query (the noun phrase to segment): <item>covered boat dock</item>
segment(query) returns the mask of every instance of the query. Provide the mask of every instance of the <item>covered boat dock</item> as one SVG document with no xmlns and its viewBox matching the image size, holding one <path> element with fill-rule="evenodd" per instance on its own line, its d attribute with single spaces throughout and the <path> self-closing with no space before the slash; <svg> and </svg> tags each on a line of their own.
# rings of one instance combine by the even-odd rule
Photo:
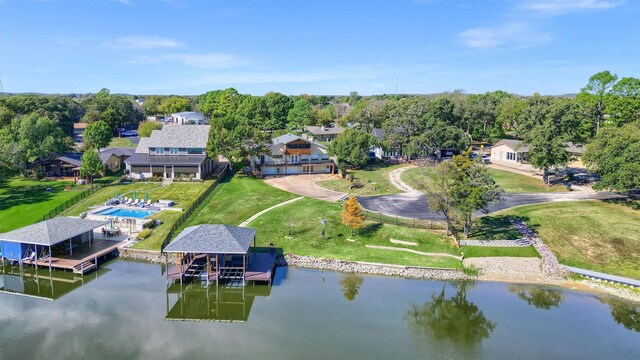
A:
<svg viewBox="0 0 640 360">
<path fill-rule="evenodd" d="M 216 285 L 219 281 L 232 282 L 239 282 L 245 285 L 247 281 L 258 281 L 271 283 L 276 256 L 275 251 L 259 252 L 255 248 L 256 229 L 217 224 L 205 224 L 185 228 L 164 250 L 167 271 L 166 275 L 168 279 L 179 279 L 182 284 L 182 280 L 191 279 L 204 281 L 208 284 L 215 281 Z M 170 265 L 168 254 L 176 254 L 175 260 Z"/>
<path fill-rule="evenodd" d="M 50 271 L 54 269 L 69 270 L 76 274 L 82 275 L 97 268 L 99 259 L 114 255 L 117 251 L 119 241 L 100 239 L 100 232 L 94 230 L 106 225 L 107 221 L 102 221 L 65 217 L 57 217 L 5 233 L 0 234 L 0 255 L 3 261 L 20 264 L 20 266 L 29 265 L 44 267 L 48 267 Z"/>
</svg>

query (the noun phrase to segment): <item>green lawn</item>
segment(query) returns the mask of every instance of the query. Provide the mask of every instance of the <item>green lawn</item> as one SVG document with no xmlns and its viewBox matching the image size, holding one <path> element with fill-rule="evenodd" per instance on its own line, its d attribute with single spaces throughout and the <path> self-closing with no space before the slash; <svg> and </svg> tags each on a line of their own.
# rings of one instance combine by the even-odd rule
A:
<svg viewBox="0 0 640 360">
<path fill-rule="evenodd" d="M 125 196 L 132 197 L 134 190 L 138 199 L 144 199 L 147 191 L 152 202 L 161 199 L 168 199 L 176 202 L 175 207 L 187 209 L 197 198 L 212 183 L 212 179 L 202 183 L 198 182 L 190 183 L 173 183 L 168 186 L 162 186 L 158 183 L 147 183 L 141 182 L 128 184 L 116 185 L 101 189 L 87 198 L 66 210 L 62 215 L 69 215 L 74 216 L 87 211 L 94 205 L 98 205 L 115 196 L 116 190 L 120 196 Z M 146 239 L 136 244 L 134 248 L 153 249 L 159 249 L 162 242 L 172 226 L 182 213 L 171 211 L 162 211 L 149 218 L 160 220 L 164 223 L 153 229 L 151 235 Z"/>
<path fill-rule="evenodd" d="M 565 202 L 531 205 L 505 210 L 499 214 L 520 216 L 537 232 L 545 243 L 554 251 L 561 263 L 572 266 L 640 279 L 640 210 L 623 204 L 608 203 L 600 201 L 582 201 L 578 202 Z"/>
<path fill-rule="evenodd" d="M 488 170 L 494 180 L 505 192 L 516 193 L 556 192 L 567 192 L 566 186 L 560 185 L 554 185 L 549 187 L 540 179 L 528 176 L 507 171 L 488 168 Z M 430 173 L 430 167 L 416 167 L 406 171 L 401 175 L 401 179 L 409 185 L 420 190 L 422 180 Z"/>
<path fill-rule="evenodd" d="M 14 178 L 0 184 L 0 233 L 4 232 L 35 223 L 51 210 L 80 193 L 85 187 L 75 187 L 73 181 L 40 181 L 28 179 Z M 46 191 L 47 188 L 52 188 L 51 192 Z M 65 187 L 72 189 L 65 192 Z"/>
<path fill-rule="evenodd" d="M 256 213 L 279 203 L 298 197 L 297 195 L 275 188 L 266 184 L 263 180 L 254 178 L 241 174 L 237 174 L 232 177 L 228 177 L 213 190 L 199 210 L 189 221 L 189 225 L 221 223 L 220 224 L 238 225 Z"/>
<path fill-rule="evenodd" d="M 505 192 L 520 193 L 551 192 L 566 192 L 567 190 L 566 186 L 560 184 L 547 187 L 547 185 L 540 179 L 507 171 L 494 169 L 489 168 L 489 171 L 496 183 L 503 188 Z"/>
<path fill-rule="evenodd" d="M 258 230 L 257 240 L 259 245 L 266 246 L 272 242 L 286 253 L 344 260 L 448 268 L 462 268 L 460 260 L 446 257 L 431 257 L 397 251 L 366 248 L 365 244 L 412 248 L 424 252 L 433 252 L 459 255 L 459 249 L 455 248 L 444 235 L 424 230 L 400 226 L 368 222 L 365 227 L 351 237 L 349 228 L 340 222 L 341 204 L 306 198 L 293 203 L 267 212 L 248 225 Z M 420 246 L 404 246 L 391 243 L 390 239 L 418 242 Z M 327 219 L 326 239 L 321 239 L 322 219 Z M 291 222 L 291 237 L 288 236 L 288 226 L 289 218 Z M 346 239 L 357 239 L 354 243 Z"/>
<path fill-rule="evenodd" d="M 133 143 L 128 139 L 130 138 L 122 137 L 114 137 L 109 144 L 108 147 L 136 147 L 137 145 Z"/>
<path fill-rule="evenodd" d="M 540 257 L 540 256 L 533 246 L 519 247 L 494 247 L 472 246 L 463 246 L 462 250 L 466 258 L 475 257 Z"/>
<path fill-rule="evenodd" d="M 488 240 L 513 240 L 521 238 L 522 236 L 511 224 L 508 217 L 503 215 L 495 215 L 493 216 L 483 216 L 475 221 L 472 227 L 469 235 L 469 239 Z"/>
<path fill-rule="evenodd" d="M 360 188 L 349 189 L 351 182 L 345 179 L 337 179 L 318 182 L 317 185 L 331 190 L 348 193 L 352 195 L 363 196 L 369 195 L 390 194 L 402 192 L 391 184 L 388 177 L 389 172 L 406 165 L 402 164 L 396 165 L 389 165 L 381 162 L 377 162 L 373 164 L 369 164 L 365 169 L 353 170 L 348 173 L 352 176 L 364 186 Z"/>
</svg>

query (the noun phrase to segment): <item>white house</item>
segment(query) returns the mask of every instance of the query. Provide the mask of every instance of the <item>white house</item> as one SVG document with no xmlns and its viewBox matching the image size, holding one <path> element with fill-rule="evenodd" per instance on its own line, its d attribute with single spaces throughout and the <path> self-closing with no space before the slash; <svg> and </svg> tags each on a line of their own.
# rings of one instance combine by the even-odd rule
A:
<svg viewBox="0 0 640 360">
<path fill-rule="evenodd" d="M 186 112 L 182 112 L 171 114 L 170 122 L 181 125 L 190 124 L 203 125 L 209 123 L 204 117 L 202 113 L 189 111 L 184 111 Z"/>
<path fill-rule="evenodd" d="M 289 133 L 273 139 L 273 143 L 270 147 L 269 152 L 258 156 L 251 157 L 250 159 L 253 170 L 259 172 L 263 175 L 306 174 L 325 174 L 334 173 L 335 169 L 335 163 L 327 154 L 327 147 L 314 142 Z"/>
<path fill-rule="evenodd" d="M 402 155 L 402 148 L 395 149 L 397 148 L 386 149 L 381 146 L 384 135 L 384 130 L 380 128 L 375 128 L 372 133 L 377 140 L 380 145 L 373 146 L 370 150 L 370 159 L 374 157 L 380 159 L 384 159 L 388 158 Z"/>
<path fill-rule="evenodd" d="M 529 147 L 520 140 L 504 139 L 497 142 L 491 149 L 491 162 L 509 166 L 509 165 L 526 164 L 529 157 Z M 584 146 L 576 145 L 569 141 L 566 146 L 566 151 L 572 155 L 579 157 L 584 153 Z"/>
<path fill-rule="evenodd" d="M 125 160 L 126 168 L 129 172 L 131 177 L 138 179 L 143 179 L 152 177 L 173 178 L 190 177 L 196 179 L 203 179 L 214 170 L 216 166 L 215 161 L 209 158 L 206 153 L 206 148 L 209 136 L 210 125 L 177 126 L 165 124 L 161 130 L 153 130 L 150 137 L 141 137 L 134 154 Z"/>
</svg>

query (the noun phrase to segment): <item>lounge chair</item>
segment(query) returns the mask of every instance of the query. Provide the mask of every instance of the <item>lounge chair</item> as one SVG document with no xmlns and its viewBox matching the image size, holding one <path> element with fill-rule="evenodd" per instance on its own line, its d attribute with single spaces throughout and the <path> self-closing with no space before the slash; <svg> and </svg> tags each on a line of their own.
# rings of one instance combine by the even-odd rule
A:
<svg viewBox="0 0 640 360">
<path fill-rule="evenodd" d="M 130 205 L 132 203 L 132 199 L 130 198 L 125 198 L 126 200 L 125 205 Z"/>
<path fill-rule="evenodd" d="M 144 200 L 140 200 L 137 204 L 137 206 L 142 207 L 144 207 L 145 202 Z"/>
<path fill-rule="evenodd" d="M 152 201 L 150 199 L 146 201 L 146 206 L 151 206 L 152 205 Z"/>
</svg>

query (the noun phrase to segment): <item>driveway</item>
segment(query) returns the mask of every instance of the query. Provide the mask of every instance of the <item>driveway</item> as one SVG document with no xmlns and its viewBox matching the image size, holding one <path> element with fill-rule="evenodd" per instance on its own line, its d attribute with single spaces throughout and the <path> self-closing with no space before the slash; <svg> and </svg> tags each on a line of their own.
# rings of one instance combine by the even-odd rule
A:
<svg viewBox="0 0 640 360">
<path fill-rule="evenodd" d="M 267 184 L 285 191 L 312 198 L 329 201 L 337 201 L 346 196 L 346 193 L 339 192 L 325 189 L 318 186 L 314 183 L 321 181 L 330 180 L 333 178 L 328 175 L 322 174 L 316 174 L 312 175 L 286 175 L 269 177 L 264 180 Z"/>
<path fill-rule="evenodd" d="M 436 220 L 443 219 L 442 215 L 432 212 L 428 207 L 425 196 L 421 194 L 409 193 L 398 194 L 367 197 L 358 197 L 358 200 L 363 208 L 370 211 L 379 212 L 387 215 L 420 219 L 431 219 Z M 604 192 L 593 193 L 573 192 L 568 193 L 507 193 L 503 195 L 500 202 L 489 209 L 490 213 L 522 205 L 551 202 L 590 200 L 597 200 L 623 198 L 625 197 L 616 193 Z M 483 213 L 479 212 L 475 215 L 480 215 Z"/>
</svg>

